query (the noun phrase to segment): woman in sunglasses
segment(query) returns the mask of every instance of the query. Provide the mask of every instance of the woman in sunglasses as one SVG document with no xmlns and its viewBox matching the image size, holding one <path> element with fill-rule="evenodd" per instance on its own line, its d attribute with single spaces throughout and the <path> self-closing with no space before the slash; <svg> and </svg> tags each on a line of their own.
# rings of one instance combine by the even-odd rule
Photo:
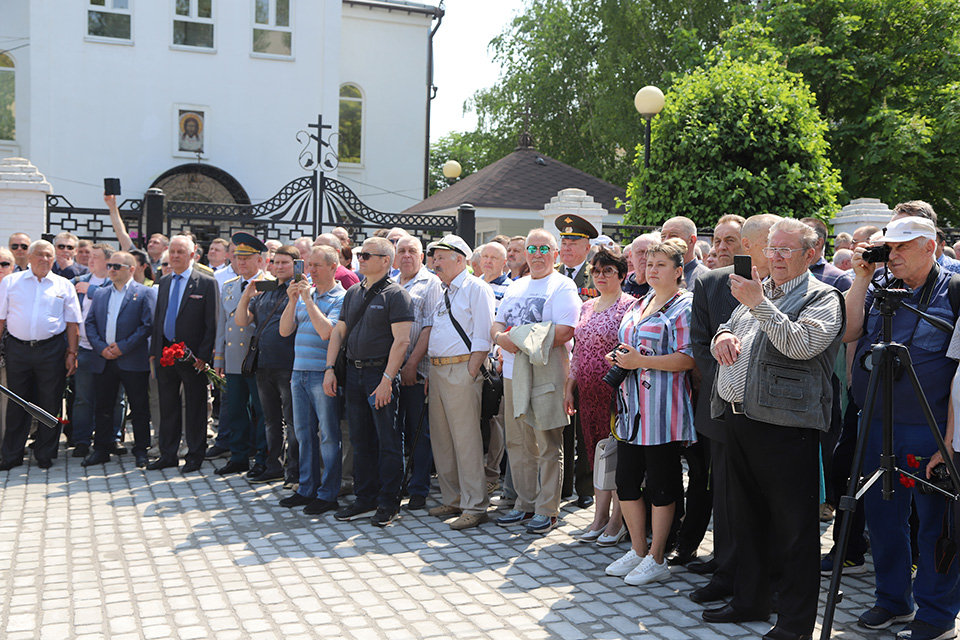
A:
<svg viewBox="0 0 960 640">
<path fill-rule="evenodd" d="M 627 372 L 617 394 L 618 412 L 613 432 L 618 441 L 616 480 L 618 497 L 632 543 L 631 550 L 606 568 L 607 575 L 622 576 L 629 585 L 640 585 L 661 580 L 670 575 L 664 553 L 677 501 L 683 494 L 680 448 L 683 443 L 695 441 L 689 372 L 694 366 L 690 336 L 692 294 L 683 289 L 683 260 L 687 245 L 682 239 L 674 238 L 653 246 L 647 251 L 646 278 L 652 289 L 638 304 L 625 314 L 620 325 L 618 348 L 606 356 L 607 362 Z M 652 504 L 652 541 L 648 550 L 646 536 L 646 512 L 644 499 Z"/>
<path fill-rule="evenodd" d="M 610 435 L 611 411 L 614 390 L 602 380 L 610 368 L 604 357 L 618 345 L 618 331 L 623 315 L 635 304 L 636 299 L 622 291 L 622 283 L 628 271 L 627 260 L 601 247 L 592 259 L 590 265 L 594 284 L 600 295 L 584 302 L 574 332 L 575 339 L 569 375 L 565 388 L 564 408 L 568 415 L 575 415 L 578 405 L 585 446 L 590 467 L 594 469 L 594 456 L 597 443 Z M 613 491 L 596 489 L 595 518 L 578 539 L 584 543 L 596 543 L 603 547 L 617 545 L 626 535 L 619 503 Z M 579 394 L 579 404 L 575 398 L 575 394 Z"/>
</svg>

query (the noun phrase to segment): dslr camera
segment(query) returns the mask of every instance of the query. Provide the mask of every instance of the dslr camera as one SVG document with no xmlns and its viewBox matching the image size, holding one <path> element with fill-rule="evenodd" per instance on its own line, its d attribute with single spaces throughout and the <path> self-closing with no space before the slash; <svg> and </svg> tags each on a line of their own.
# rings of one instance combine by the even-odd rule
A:
<svg viewBox="0 0 960 640">
<path fill-rule="evenodd" d="M 614 365 L 602 378 L 602 381 L 614 389 L 618 389 L 629 374 L 630 370 L 624 369 L 618 365 Z M 626 354 L 629 351 L 619 346 L 614 353 Z"/>
<path fill-rule="evenodd" d="M 930 477 L 927 481 L 945 491 L 952 492 L 953 486 L 947 469 L 945 463 L 941 462 L 932 469 Z M 930 495 L 938 493 L 937 491 L 928 486 L 917 482 L 920 493 L 926 495 Z"/>
<path fill-rule="evenodd" d="M 864 261 L 868 263 L 880 263 L 887 262 L 889 259 L 891 251 L 890 246 L 886 244 L 877 244 L 869 247 L 865 249 L 862 255 Z"/>
</svg>

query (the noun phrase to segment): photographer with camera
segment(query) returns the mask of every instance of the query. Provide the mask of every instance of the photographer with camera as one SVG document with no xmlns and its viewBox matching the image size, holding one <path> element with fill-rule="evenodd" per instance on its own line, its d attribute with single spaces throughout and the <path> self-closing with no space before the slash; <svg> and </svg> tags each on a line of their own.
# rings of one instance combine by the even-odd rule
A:
<svg viewBox="0 0 960 640">
<path fill-rule="evenodd" d="M 946 519 L 953 513 L 943 494 L 926 495 L 910 487 L 915 482 L 902 476 L 890 501 L 882 499 L 881 486 L 873 485 L 863 498 L 876 574 L 876 605 L 859 617 L 859 625 L 871 629 L 882 629 L 897 623 L 910 623 L 897 637 L 914 640 L 955 638 L 955 620 L 960 608 L 957 562 L 950 563 L 941 574 L 935 568 L 935 549 Z M 903 301 L 954 326 L 958 317 L 949 295 L 953 276 L 936 263 L 936 226 L 930 218 L 911 215 L 903 209 L 916 203 L 898 205 L 884 235 L 871 246 L 860 242 L 854 252 L 855 281 L 846 295 L 847 327 L 844 342 L 857 341 L 852 389 L 856 403 L 863 407 L 870 373 L 862 365 L 868 363 L 872 345 L 882 341 L 882 317 L 873 304 L 877 289 L 904 289 L 911 292 Z M 892 316 L 892 341 L 906 346 L 941 434 L 946 428 L 951 383 L 958 364 L 946 354 L 950 336 L 916 315 L 900 311 Z M 907 375 L 896 375 L 893 385 L 893 451 L 898 465 L 919 468 L 938 449 Z M 860 431 L 869 433 L 864 468 L 870 471 L 881 464 L 883 416 L 876 412 Z M 911 586 L 911 552 L 909 523 L 912 501 L 919 517 L 918 541 L 920 556 L 915 580 Z M 874 275 L 881 262 L 887 263 L 883 275 Z"/>
</svg>

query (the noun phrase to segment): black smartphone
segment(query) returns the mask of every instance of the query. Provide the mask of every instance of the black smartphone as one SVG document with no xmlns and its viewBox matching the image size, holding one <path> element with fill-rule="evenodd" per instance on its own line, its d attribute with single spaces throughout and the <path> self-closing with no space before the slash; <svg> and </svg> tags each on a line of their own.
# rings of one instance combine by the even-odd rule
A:
<svg viewBox="0 0 960 640">
<path fill-rule="evenodd" d="M 746 279 L 752 279 L 752 258 L 748 255 L 734 255 L 734 273 Z"/>
<path fill-rule="evenodd" d="M 104 194 L 109 196 L 110 195 L 117 196 L 121 195 L 120 178 L 104 178 Z"/>
<path fill-rule="evenodd" d="M 304 259 L 294 259 L 294 281 L 297 282 L 303 280 L 304 264 Z"/>
<path fill-rule="evenodd" d="M 263 279 L 261 280 L 256 280 L 255 283 L 256 290 L 262 292 L 274 291 L 278 289 L 278 281 L 274 279 Z"/>
</svg>

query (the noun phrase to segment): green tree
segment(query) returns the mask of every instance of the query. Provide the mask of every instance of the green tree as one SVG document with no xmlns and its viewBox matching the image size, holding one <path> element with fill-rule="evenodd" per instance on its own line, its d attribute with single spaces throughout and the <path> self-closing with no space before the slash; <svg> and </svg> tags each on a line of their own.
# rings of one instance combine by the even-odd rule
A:
<svg viewBox="0 0 960 640">
<path fill-rule="evenodd" d="M 443 165 L 449 160 L 455 160 L 461 164 L 460 180 L 509 153 L 512 148 L 487 134 L 472 132 L 463 133 L 451 132 L 432 143 L 430 149 L 429 179 L 430 196 L 450 185 L 443 174 Z"/>
<path fill-rule="evenodd" d="M 774 60 L 799 73 L 817 96 L 818 107 L 829 128 L 827 136 L 834 165 L 839 167 L 847 197 L 878 197 L 891 205 L 902 200 L 923 199 L 933 203 L 940 215 L 960 224 L 960 36 L 960 0 L 793 0 L 789 2 L 763 1 L 752 18 L 729 29 L 721 46 L 728 56 L 759 56 Z"/>
<path fill-rule="evenodd" d="M 630 152 L 642 138 L 643 122 L 633 107 L 633 96 L 643 85 L 654 84 L 665 90 L 676 76 L 695 68 L 718 41 L 723 28 L 731 25 L 738 6 L 750 4 L 747 0 L 702 0 L 693 4 L 661 0 L 528 0 L 525 10 L 490 44 L 495 59 L 502 64 L 502 77 L 494 87 L 477 92 L 467 105 L 478 113 L 478 131 L 486 144 L 497 144 L 500 151 L 513 149 L 523 118 L 517 114 L 528 107 L 533 114 L 530 129 L 536 147 L 545 154 L 618 185 L 626 185 L 632 173 Z"/>
<path fill-rule="evenodd" d="M 720 215 L 731 213 L 747 216 L 763 212 L 792 217 L 815 215 L 825 217 L 838 211 L 839 175 L 827 159 L 826 126 L 818 114 L 814 96 L 804 85 L 801 77 L 770 61 L 720 60 L 710 66 L 696 70 L 675 83 L 666 96 L 666 107 L 653 122 L 650 169 L 643 169 L 642 147 L 638 147 L 635 165 L 638 173 L 626 189 L 630 204 L 626 221 L 636 224 L 658 224 L 671 216 L 686 215 L 702 226 L 711 226 Z"/>
</svg>

